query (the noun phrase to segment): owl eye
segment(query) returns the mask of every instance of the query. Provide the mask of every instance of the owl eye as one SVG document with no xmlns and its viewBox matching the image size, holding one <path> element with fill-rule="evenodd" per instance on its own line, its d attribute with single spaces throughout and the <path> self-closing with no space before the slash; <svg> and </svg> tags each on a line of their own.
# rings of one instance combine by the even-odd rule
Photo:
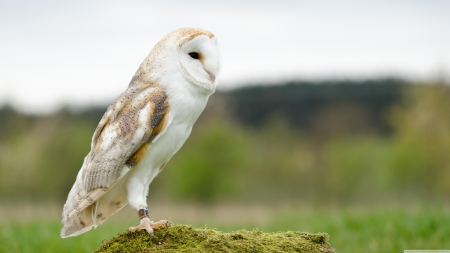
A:
<svg viewBox="0 0 450 253">
<path fill-rule="evenodd" d="M 197 52 L 192 52 L 188 54 L 194 59 L 199 59 L 199 56 Z"/>
</svg>

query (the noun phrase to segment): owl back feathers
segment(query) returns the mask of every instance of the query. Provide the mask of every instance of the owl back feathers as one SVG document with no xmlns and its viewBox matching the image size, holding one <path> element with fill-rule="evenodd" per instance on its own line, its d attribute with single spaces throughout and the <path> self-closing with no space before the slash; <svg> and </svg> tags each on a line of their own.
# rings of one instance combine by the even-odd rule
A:
<svg viewBox="0 0 450 253">
<path fill-rule="evenodd" d="M 82 184 L 77 181 L 70 192 L 67 202 L 64 207 L 63 219 L 62 221 L 64 225 L 61 231 L 61 238 L 79 235 L 80 234 L 88 231 L 93 227 L 97 227 L 110 216 L 122 209 L 127 203 L 125 184 L 125 180 L 121 180 L 113 186 L 111 186 L 109 190 L 101 188 L 99 188 L 89 191 L 82 190 Z"/>
<path fill-rule="evenodd" d="M 151 141 L 166 127 L 169 108 L 166 94 L 161 88 L 157 87 L 138 88 L 130 86 L 107 110 L 94 133 L 90 152 L 86 157 L 84 163 L 70 192 L 66 203 L 64 207 L 62 221 L 64 225 L 61 233 L 61 237 L 75 236 L 97 226 L 107 218 L 121 209 L 127 204 L 126 177 L 127 172 L 139 163 L 149 149 Z"/>
<path fill-rule="evenodd" d="M 143 90 L 139 93 L 135 95 L 135 88 L 129 87 L 106 112 L 104 118 L 94 134 L 95 139 L 93 139 L 91 151 L 88 155 L 82 176 L 84 188 L 88 190 L 94 189 L 98 187 L 106 187 L 110 185 L 119 178 L 123 166 L 141 147 L 145 143 L 150 143 L 157 134 L 154 129 L 159 127 L 168 111 L 169 107 L 166 94 L 161 88 L 151 87 Z"/>
</svg>

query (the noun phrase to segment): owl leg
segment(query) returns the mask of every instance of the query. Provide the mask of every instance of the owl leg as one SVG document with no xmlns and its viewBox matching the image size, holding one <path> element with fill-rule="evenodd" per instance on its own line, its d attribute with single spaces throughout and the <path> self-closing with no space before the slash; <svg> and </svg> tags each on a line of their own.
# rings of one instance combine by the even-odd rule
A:
<svg viewBox="0 0 450 253">
<path fill-rule="evenodd" d="M 143 230 L 145 229 L 153 238 L 154 234 L 154 229 L 158 229 L 162 227 L 167 228 L 171 222 L 167 221 L 168 220 L 163 220 L 156 222 L 151 221 L 148 216 L 148 210 L 141 209 L 137 212 L 140 218 L 140 225 L 135 227 L 130 227 L 129 231 L 134 232 L 138 230 Z"/>
</svg>

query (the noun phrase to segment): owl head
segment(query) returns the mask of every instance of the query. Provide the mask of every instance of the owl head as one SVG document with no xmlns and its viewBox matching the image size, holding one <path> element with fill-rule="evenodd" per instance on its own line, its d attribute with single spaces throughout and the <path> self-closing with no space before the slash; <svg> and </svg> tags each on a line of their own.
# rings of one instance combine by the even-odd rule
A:
<svg viewBox="0 0 450 253">
<path fill-rule="evenodd" d="M 146 82 L 157 82 L 163 86 L 174 83 L 175 77 L 178 81 L 180 76 L 193 85 L 208 92 L 213 92 L 218 84 L 217 78 L 219 71 L 219 55 L 217 39 L 211 32 L 196 28 L 181 28 L 170 33 L 157 43 L 148 56 L 141 65 L 134 77 L 131 86 L 135 81 Z"/>
</svg>

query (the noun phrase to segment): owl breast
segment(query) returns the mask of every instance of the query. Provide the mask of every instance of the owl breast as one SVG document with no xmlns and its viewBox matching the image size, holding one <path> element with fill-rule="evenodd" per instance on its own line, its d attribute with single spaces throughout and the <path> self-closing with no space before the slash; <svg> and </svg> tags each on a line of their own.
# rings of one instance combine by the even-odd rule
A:
<svg viewBox="0 0 450 253">
<path fill-rule="evenodd" d="M 170 89 L 167 93 L 168 98 L 169 108 L 168 117 L 165 129 L 157 136 L 151 142 L 148 149 L 140 163 L 136 167 L 131 169 L 129 178 L 140 178 L 147 187 L 160 171 L 160 167 L 169 161 L 172 156 L 180 149 L 190 135 L 193 125 L 205 107 L 209 96 L 195 91 L 185 91 L 181 92 L 177 90 L 172 93 Z M 183 86 L 188 88 L 190 86 Z"/>
</svg>

